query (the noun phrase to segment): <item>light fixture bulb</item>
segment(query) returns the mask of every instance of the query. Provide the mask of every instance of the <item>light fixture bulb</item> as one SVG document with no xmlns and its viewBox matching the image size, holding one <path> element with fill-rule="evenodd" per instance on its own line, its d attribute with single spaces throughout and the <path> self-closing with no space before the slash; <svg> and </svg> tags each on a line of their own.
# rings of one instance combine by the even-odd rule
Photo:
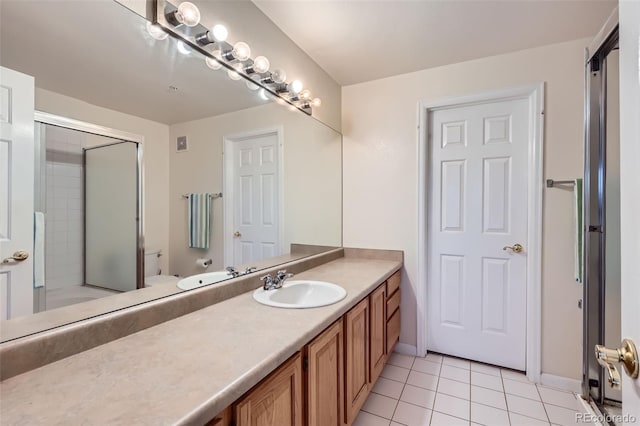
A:
<svg viewBox="0 0 640 426">
<path fill-rule="evenodd" d="M 234 58 L 240 61 L 244 61 L 250 58 L 251 52 L 250 48 L 247 43 L 240 41 L 235 44 L 232 51 L 232 54 Z"/>
<path fill-rule="evenodd" d="M 175 15 L 176 20 L 180 23 L 185 25 L 189 27 L 193 27 L 199 24 L 200 20 L 200 12 L 194 4 L 190 2 L 182 2 L 179 6 L 177 11 Z"/>
<path fill-rule="evenodd" d="M 272 71 L 271 77 L 274 82 L 278 84 L 283 84 L 286 79 L 286 72 L 281 69 L 277 69 Z"/>
<path fill-rule="evenodd" d="M 320 107 L 322 102 L 321 103 L 321 99 L 316 97 L 311 101 L 311 105 L 315 107 Z"/>
<path fill-rule="evenodd" d="M 289 91 L 294 94 L 298 94 L 303 88 L 303 86 L 302 82 L 298 80 L 295 80 L 289 84 Z"/>
<path fill-rule="evenodd" d="M 177 48 L 180 53 L 184 55 L 189 55 L 191 52 L 191 48 L 186 45 L 182 40 L 179 40 L 177 43 Z"/>
<path fill-rule="evenodd" d="M 211 28 L 210 33 L 213 37 L 213 38 L 214 39 L 210 41 L 222 42 L 226 41 L 228 36 L 228 31 L 226 27 L 224 25 L 220 24 L 216 24 Z"/>
<path fill-rule="evenodd" d="M 163 40 L 167 38 L 168 34 L 162 30 L 162 28 L 158 25 L 147 21 L 146 26 L 147 31 L 151 37 L 157 40 Z"/>
<path fill-rule="evenodd" d="M 261 89 L 258 93 L 260 98 L 268 102 L 269 98 L 265 89 Z"/>
<path fill-rule="evenodd" d="M 241 79 L 242 78 L 240 74 L 239 74 L 243 69 L 243 67 L 241 63 L 237 63 L 233 65 L 233 68 L 238 71 L 236 71 L 228 70 L 228 74 L 229 78 L 236 81 Z"/>
<path fill-rule="evenodd" d="M 212 58 L 206 57 L 205 60 L 206 64 L 210 69 L 215 70 L 219 70 L 222 66 L 219 62 Z"/>
<path fill-rule="evenodd" d="M 253 70 L 258 73 L 264 73 L 268 71 L 270 66 L 269 60 L 265 57 L 263 56 L 259 56 L 255 58 L 253 65 Z"/>
<path fill-rule="evenodd" d="M 311 98 L 311 92 L 307 89 L 303 89 L 299 94 L 299 98 L 303 100 L 307 100 Z"/>
</svg>

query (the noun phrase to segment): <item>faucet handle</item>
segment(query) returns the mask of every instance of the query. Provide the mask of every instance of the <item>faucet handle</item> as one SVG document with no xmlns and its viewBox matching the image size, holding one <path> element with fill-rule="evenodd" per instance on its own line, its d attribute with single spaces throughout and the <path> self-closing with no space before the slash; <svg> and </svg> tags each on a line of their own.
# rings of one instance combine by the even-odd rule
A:
<svg viewBox="0 0 640 426">
<path fill-rule="evenodd" d="M 255 267 L 249 267 L 245 269 L 244 274 L 248 274 L 257 270 L 257 268 Z"/>
<path fill-rule="evenodd" d="M 269 274 L 266 275 L 261 277 L 260 276 L 260 280 L 266 283 L 273 281 L 273 277 Z"/>
<path fill-rule="evenodd" d="M 277 279 L 281 279 L 287 276 L 287 271 L 285 270 L 280 270 L 278 272 L 277 270 L 276 276 L 279 278 Z"/>
</svg>

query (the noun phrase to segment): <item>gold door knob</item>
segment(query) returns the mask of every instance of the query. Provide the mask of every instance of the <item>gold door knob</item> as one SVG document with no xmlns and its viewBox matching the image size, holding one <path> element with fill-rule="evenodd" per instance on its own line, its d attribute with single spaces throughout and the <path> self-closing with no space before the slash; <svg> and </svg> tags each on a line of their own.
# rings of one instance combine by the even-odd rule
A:
<svg viewBox="0 0 640 426">
<path fill-rule="evenodd" d="M 523 246 L 520 244 L 517 243 L 512 246 L 507 246 L 503 247 L 503 249 L 504 251 L 509 250 L 513 251 L 515 253 L 521 253 L 523 250 Z"/>
<path fill-rule="evenodd" d="M 640 369 L 638 354 L 636 347 L 632 340 L 628 339 L 624 339 L 620 348 L 611 349 L 601 345 L 595 345 L 595 355 L 599 364 L 607 370 L 609 384 L 614 389 L 621 389 L 621 378 L 617 369 L 613 364 L 618 362 L 623 364 L 626 373 L 632 378 L 638 378 Z"/>
<path fill-rule="evenodd" d="M 239 231 L 235 231 L 233 235 L 236 237 L 241 237 L 242 235 Z"/>
<path fill-rule="evenodd" d="M 23 250 L 19 250 L 15 252 L 14 252 L 12 256 L 3 259 L 1 263 L 9 263 L 13 261 L 20 262 L 25 260 L 29 257 L 29 253 L 27 251 Z"/>
</svg>

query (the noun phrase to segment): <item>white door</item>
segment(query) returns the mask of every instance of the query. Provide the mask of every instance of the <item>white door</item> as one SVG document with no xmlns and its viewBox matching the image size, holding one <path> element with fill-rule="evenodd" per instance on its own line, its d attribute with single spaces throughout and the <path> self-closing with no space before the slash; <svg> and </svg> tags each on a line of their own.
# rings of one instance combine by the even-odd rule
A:
<svg viewBox="0 0 640 426">
<path fill-rule="evenodd" d="M 527 156 L 529 128 L 528 99 L 518 99 L 436 110 L 430 114 L 430 200 L 428 234 L 429 264 L 427 346 L 429 350 L 525 371 L 526 333 L 527 184 Z M 521 252 L 502 248 L 519 244 L 524 248 Z"/>
<path fill-rule="evenodd" d="M 632 339 L 640 349 L 640 312 L 639 308 L 640 296 L 640 224 L 637 220 L 640 216 L 640 148 L 640 70 L 640 2 L 625 1 L 619 3 L 620 33 L 620 139 L 621 195 L 621 292 L 622 310 L 621 319 L 622 337 Z M 623 410 L 624 414 L 635 417 L 617 424 L 640 422 L 640 378 L 632 379 L 621 371 Z"/>
<path fill-rule="evenodd" d="M 34 232 L 34 97 L 34 78 L 0 66 L 0 260 L 10 257 L 18 250 L 25 250 L 29 255 L 28 259 L 21 261 L 10 260 L 5 263 L 0 263 L 0 319 L 7 319 L 33 314 L 33 264 L 32 259 Z"/>
<path fill-rule="evenodd" d="M 230 140 L 232 158 L 230 172 L 232 188 L 231 193 L 233 222 L 225 232 L 232 235 L 233 256 L 232 265 L 242 265 L 273 257 L 281 254 L 280 245 L 280 149 L 277 131 Z"/>
</svg>

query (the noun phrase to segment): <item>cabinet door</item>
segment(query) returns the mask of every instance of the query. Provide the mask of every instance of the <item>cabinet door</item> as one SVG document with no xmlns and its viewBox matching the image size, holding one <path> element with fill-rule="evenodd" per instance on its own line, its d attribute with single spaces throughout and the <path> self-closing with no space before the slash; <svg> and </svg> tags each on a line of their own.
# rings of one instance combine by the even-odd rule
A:
<svg viewBox="0 0 640 426">
<path fill-rule="evenodd" d="M 386 361 L 386 283 L 378 287 L 370 296 L 370 376 L 369 380 L 372 386 L 382 371 Z"/>
<path fill-rule="evenodd" d="M 368 381 L 369 347 L 369 311 L 368 298 L 366 298 L 348 312 L 344 317 L 345 325 L 345 349 L 346 359 L 345 368 L 346 372 L 345 395 L 345 422 L 350 425 L 354 420 L 368 395 L 369 387 Z"/>
<path fill-rule="evenodd" d="M 335 323 L 308 345 L 307 349 L 308 365 L 307 388 L 307 413 L 309 426 L 339 426 L 343 424 L 344 400 L 344 382 L 343 323 L 342 319 Z"/>
<path fill-rule="evenodd" d="M 236 403 L 234 412 L 237 426 L 302 426 L 303 422 L 302 409 L 302 359 L 300 353 L 298 353 Z"/>
</svg>

